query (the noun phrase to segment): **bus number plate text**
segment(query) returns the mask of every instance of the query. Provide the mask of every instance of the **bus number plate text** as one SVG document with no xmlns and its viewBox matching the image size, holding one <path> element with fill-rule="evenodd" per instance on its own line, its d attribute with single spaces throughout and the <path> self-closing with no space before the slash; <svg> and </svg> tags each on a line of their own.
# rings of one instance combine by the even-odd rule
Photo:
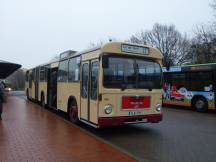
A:
<svg viewBox="0 0 216 162">
<path fill-rule="evenodd" d="M 140 111 L 129 111 L 128 114 L 130 116 L 142 115 L 142 112 Z"/>
</svg>

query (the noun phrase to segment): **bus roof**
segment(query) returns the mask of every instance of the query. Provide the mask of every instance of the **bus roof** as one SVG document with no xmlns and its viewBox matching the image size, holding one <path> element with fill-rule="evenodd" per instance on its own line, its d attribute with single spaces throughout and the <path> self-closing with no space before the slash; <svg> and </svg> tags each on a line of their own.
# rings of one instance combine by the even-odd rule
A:
<svg viewBox="0 0 216 162">
<path fill-rule="evenodd" d="M 86 57 L 88 58 L 93 56 L 93 52 L 94 53 L 94 57 L 99 57 L 102 53 L 106 53 L 123 54 L 129 55 L 133 54 L 135 56 L 144 56 L 148 58 L 162 59 L 162 55 L 159 50 L 150 46 L 145 45 L 137 44 L 122 42 L 109 42 L 100 46 L 90 49 L 77 53 L 78 55 L 82 55 L 85 57 L 88 53 L 89 57 L 87 55 Z M 91 52 L 92 56 L 89 55 Z"/>
<path fill-rule="evenodd" d="M 102 45 L 79 52 L 69 50 L 62 53 L 60 55 L 70 52 L 72 53 L 65 56 L 67 57 L 59 57 L 59 59 L 54 60 L 54 61 L 39 65 L 39 66 L 36 67 L 43 66 L 54 64 L 62 60 L 63 60 L 74 57 L 81 56 L 86 57 L 86 55 L 89 59 L 90 55 L 90 53 L 94 53 L 95 58 L 96 57 L 99 57 L 101 53 L 107 53 L 126 54 L 130 55 L 132 54 L 142 56 L 144 56 L 148 58 L 153 58 L 161 60 L 162 59 L 162 55 L 160 51 L 157 49 L 150 46 L 138 44 L 122 42 L 109 42 Z M 32 68 L 33 69 L 37 67 Z M 89 56 L 87 56 L 88 54 Z"/>
</svg>

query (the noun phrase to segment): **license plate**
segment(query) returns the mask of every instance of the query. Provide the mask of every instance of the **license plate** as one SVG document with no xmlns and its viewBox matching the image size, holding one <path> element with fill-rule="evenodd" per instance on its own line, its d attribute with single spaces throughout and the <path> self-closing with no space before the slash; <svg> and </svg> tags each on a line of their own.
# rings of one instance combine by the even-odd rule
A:
<svg viewBox="0 0 216 162">
<path fill-rule="evenodd" d="M 142 115 L 142 112 L 140 111 L 129 111 L 128 114 L 130 116 Z"/>
</svg>

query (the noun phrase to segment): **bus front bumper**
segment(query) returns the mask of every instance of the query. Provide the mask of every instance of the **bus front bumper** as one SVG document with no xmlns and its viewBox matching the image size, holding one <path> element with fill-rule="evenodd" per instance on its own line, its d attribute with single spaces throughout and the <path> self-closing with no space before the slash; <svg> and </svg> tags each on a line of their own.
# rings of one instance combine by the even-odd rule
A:
<svg viewBox="0 0 216 162">
<path fill-rule="evenodd" d="M 118 117 L 99 117 L 98 122 L 98 126 L 100 127 L 113 126 L 129 124 L 144 123 L 157 123 L 161 121 L 162 121 L 162 114 L 152 114 L 148 115 L 136 116 Z"/>
</svg>

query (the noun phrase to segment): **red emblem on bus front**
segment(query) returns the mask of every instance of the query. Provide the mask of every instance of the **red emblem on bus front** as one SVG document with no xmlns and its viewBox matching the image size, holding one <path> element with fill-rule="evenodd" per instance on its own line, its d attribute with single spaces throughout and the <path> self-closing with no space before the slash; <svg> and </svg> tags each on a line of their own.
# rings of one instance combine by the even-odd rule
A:
<svg viewBox="0 0 216 162">
<path fill-rule="evenodd" d="M 142 97 L 138 96 L 140 97 L 134 96 L 123 96 L 122 99 L 122 109 L 137 109 L 148 108 L 150 107 L 150 103 L 151 97 L 149 96 L 140 96 Z"/>
</svg>

